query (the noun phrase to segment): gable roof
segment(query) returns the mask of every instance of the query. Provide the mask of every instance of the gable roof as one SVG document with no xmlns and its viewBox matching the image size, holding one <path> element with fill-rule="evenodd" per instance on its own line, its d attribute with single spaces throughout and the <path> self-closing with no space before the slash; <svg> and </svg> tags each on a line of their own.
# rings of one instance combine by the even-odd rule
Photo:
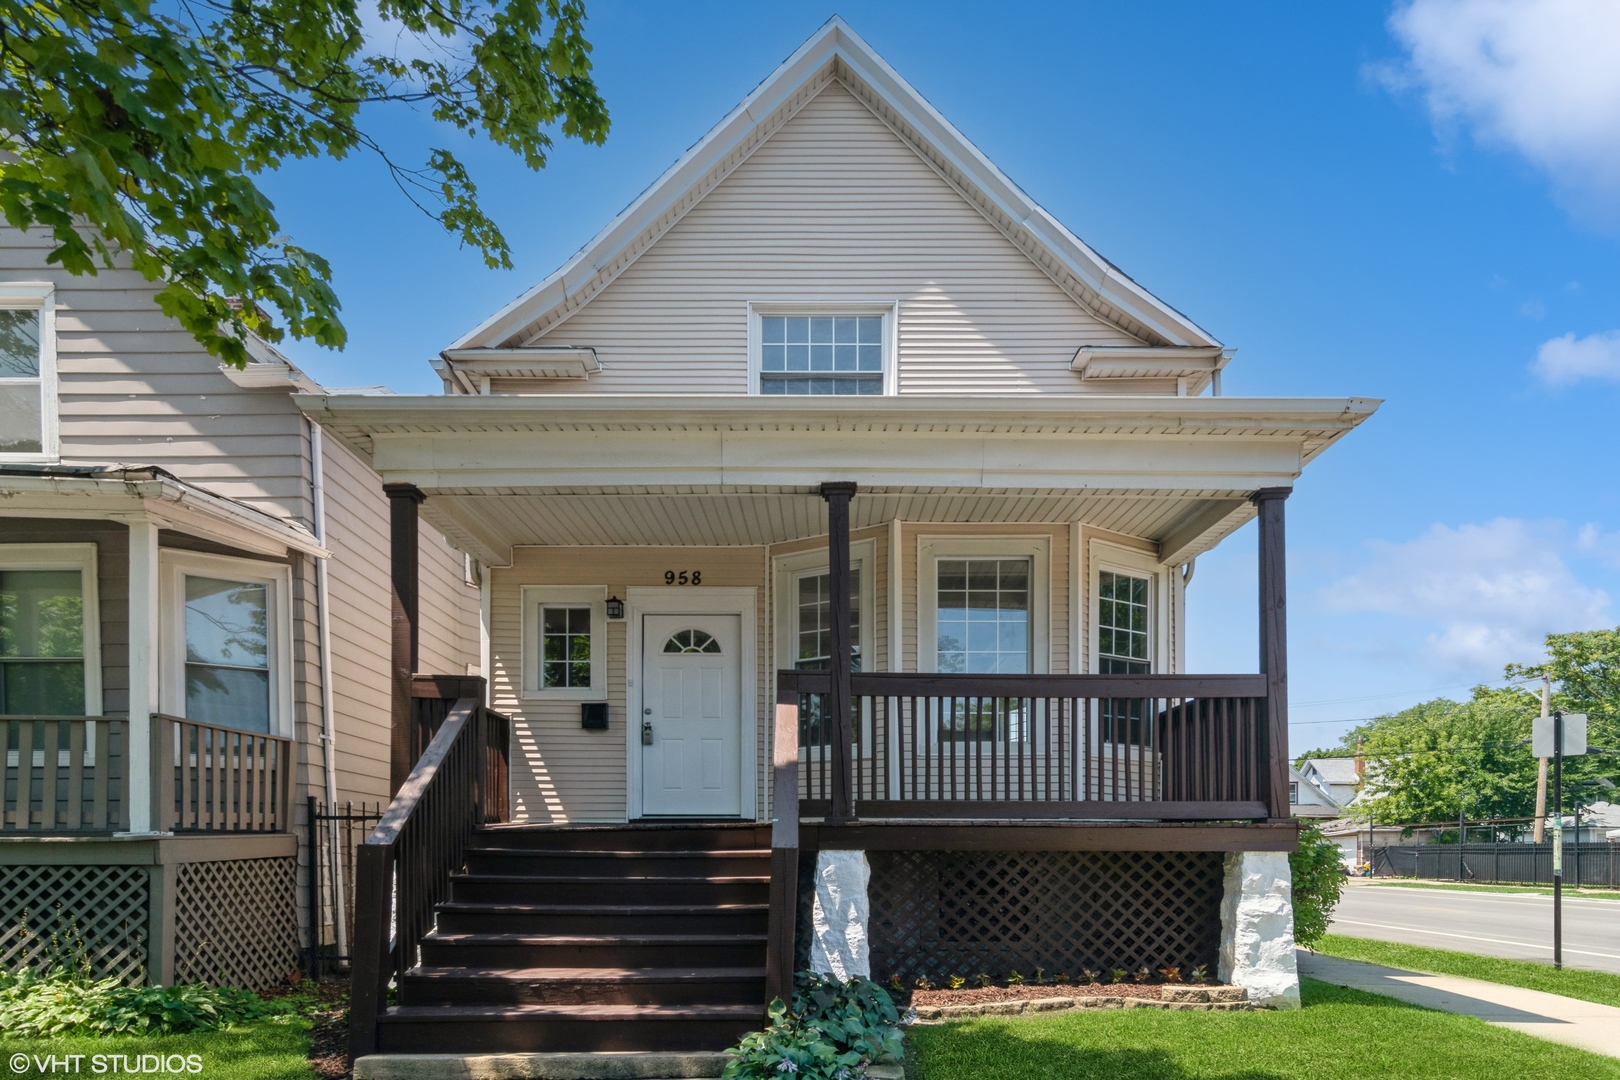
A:
<svg viewBox="0 0 1620 1080">
<path fill-rule="evenodd" d="M 1302 763 L 1304 771 L 1313 773 L 1325 784 L 1355 786 L 1361 781 L 1356 772 L 1355 759 L 1346 757 L 1308 759 Z"/>
<path fill-rule="evenodd" d="M 447 351 L 519 345 L 572 314 L 610 283 L 801 108 L 835 80 L 845 86 L 1048 276 L 1086 310 L 1151 346 L 1220 347 L 1220 342 L 1109 263 L 1025 194 L 837 16 L 828 21 L 721 121 L 563 266 L 454 343 Z"/>
</svg>

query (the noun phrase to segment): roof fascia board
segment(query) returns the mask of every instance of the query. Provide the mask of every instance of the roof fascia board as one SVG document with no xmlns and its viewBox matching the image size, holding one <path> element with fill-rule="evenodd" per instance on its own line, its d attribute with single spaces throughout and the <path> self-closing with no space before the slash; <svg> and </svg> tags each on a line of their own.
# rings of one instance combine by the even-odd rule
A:
<svg viewBox="0 0 1620 1080">
<path fill-rule="evenodd" d="M 0 513 L 106 519 L 121 518 L 134 512 L 155 518 L 169 525 L 263 554 L 285 557 L 288 548 L 322 559 L 332 555 L 306 530 L 292 522 L 282 522 L 233 501 L 171 479 L 157 478 L 132 481 L 76 477 L 27 477 L 10 475 L 0 478 L 0 495 L 6 496 Z"/>
<path fill-rule="evenodd" d="M 1084 306 L 1137 336 L 1153 336 L 1170 345 L 1214 346 L 1220 343 L 1181 313 L 1148 292 L 1088 246 L 1030 198 L 854 32 L 835 15 L 578 252 L 559 269 L 449 346 L 453 349 L 501 345 L 577 297 L 582 302 L 626 268 L 808 100 L 835 76 L 856 80 L 880 98 L 895 117 L 921 135 L 931 152 L 958 177 L 945 176 L 955 186 L 972 185 L 993 210 L 1007 218 L 1006 225 L 986 215 L 1002 232 L 1026 230 L 1034 247 L 1008 232 L 1010 240 Z M 1080 286 L 1080 295 L 1038 256 L 1047 252 Z"/>
</svg>

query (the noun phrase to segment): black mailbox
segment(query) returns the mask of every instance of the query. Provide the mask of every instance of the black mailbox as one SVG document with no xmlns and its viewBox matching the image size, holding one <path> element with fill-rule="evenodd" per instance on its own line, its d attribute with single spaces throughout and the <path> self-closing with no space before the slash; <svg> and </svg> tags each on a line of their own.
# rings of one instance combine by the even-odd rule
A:
<svg viewBox="0 0 1620 1080">
<path fill-rule="evenodd" d="M 591 730 L 608 730 L 608 702 L 584 702 L 581 706 L 581 728 Z"/>
</svg>

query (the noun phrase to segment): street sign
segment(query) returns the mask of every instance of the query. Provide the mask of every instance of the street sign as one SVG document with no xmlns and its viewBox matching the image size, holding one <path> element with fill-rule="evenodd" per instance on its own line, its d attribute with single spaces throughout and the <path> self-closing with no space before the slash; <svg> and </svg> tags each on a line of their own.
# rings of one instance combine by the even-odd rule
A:
<svg viewBox="0 0 1620 1080">
<path fill-rule="evenodd" d="M 1562 718 L 1563 730 L 1563 741 L 1562 754 L 1566 757 L 1587 754 L 1587 717 L 1583 714 L 1564 714 Z M 1536 758 L 1551 758 L 1554 754 L 1554 718 L 1549 716 L 1534 719 L 1532 731 L 1532 756 Z"/>
</svg>

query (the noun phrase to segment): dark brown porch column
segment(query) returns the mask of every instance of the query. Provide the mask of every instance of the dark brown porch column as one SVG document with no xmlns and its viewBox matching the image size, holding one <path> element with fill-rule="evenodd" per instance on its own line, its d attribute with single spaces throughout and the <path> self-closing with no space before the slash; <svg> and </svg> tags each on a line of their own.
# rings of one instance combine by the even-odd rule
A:
<svg viewBox="0 0 1620 1080">
<path fill-rule="evenodd" d="M 1272 818 L 1288 819 L 1291 815 L 1288 800 L 1288 703 L 1284 501 L 1290 493 L 1290 488 L 1265 488 L 1256 492 L 1252 499 L 1258 510 L 1259 544 L 1259 630 L 1260 672 L 1267 677 L 1267 797 Z"/>
<path fill-rule="evenodd" d="M 391 629 L 391 691 L 390 795 L 397 793 L 415 763 L 410 759 L 411 683 L 419 660 L 418 592 L 418 506 L 426 497 L 412 484 L 384 484 L 384 489 L 390 503 Z"/>
<path fill-rule="evenodd" d="M 831 691 L 828 702 L 833 740 L 831 808 L 828 821 L 846 821 L 854 819 L 853 762 L 853 737 L 851 707 L 851 642 L 849 503 L 858 486 L 852 482 L 829 482 L 821 485 L 820 492 L 828 504 L 830 616 L 830 656 Z"/>
</svg>

